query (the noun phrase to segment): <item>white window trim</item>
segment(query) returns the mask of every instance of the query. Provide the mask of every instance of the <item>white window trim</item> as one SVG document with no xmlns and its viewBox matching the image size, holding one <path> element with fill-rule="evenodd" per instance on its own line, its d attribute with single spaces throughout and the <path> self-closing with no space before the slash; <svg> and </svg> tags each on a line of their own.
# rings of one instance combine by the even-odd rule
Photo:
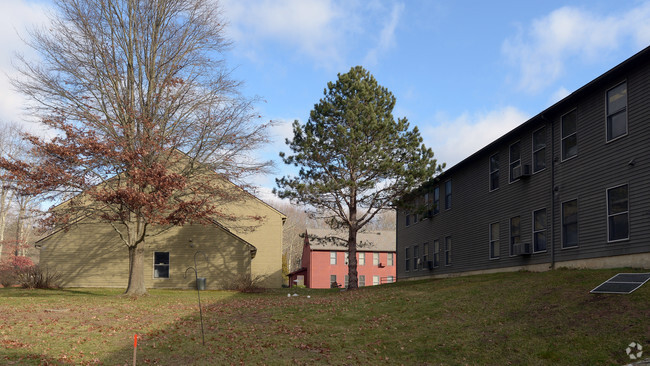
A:
<svg viewBox="0 0 650 366">
<path fill-rule="evenodd" d="M 493 222 L 488 225 L 488 234 L 489 238 L 488 253 L 488 258 L 491 260 L 496 260 L 500 259 L 501 250 L 500 246 L 500 230 L 501 230 L 500 226 L 500 222 Z M 492 234 L 492 225 L 493 225 L 498 223 L 499 227 L 499 238 L 495 241 L 499 241 L 499 256 L 493 257 L 492 256 L 492 250 L 491 252 L 492 246 L 493 241 Z"/>
<path fill-rule="evenodd" d="M 532 219 L 531 223 L 532 235 L 531 241 L 532 251 L 533 254 L 542 253 L 544 253 L 548 251 L 549 244 L 548 227 L 548 214 L 547 212 L 545 213 L 546 217 L 546 226 L 544 230 L 540 230 L 536 231 L 535 228 L 535 213 L 539 211 L 545 210 L 546 212 L 546 207 L 538 209 L 532 211 Z M 535 234 L 542 231 L 545 233 L 546 237 L 546 249 L 544 250 L 539 251 L 535 251 Z"/>
<path fill-rule="evenodd" d="M 515 218 L 519 218 L 519 235 L 520 241 L 519 245 L 523 243 L 521 233 L 521 228 L 522 224 L 521 219 L 521 215 L 517 215 L 517 216 L 510 217 L 508 222 L 509 226 L 508 225 L 509 233 L 508 239 L 509 253 L 509 257 L 514 257 L 517 255 L 513 254 L 513 245 L 515 245 L 511 242 L 512 240 L 512 219 Z"/>
<path fill-rule="evenodd" d="M 336 251 L 330 251 L 330 265 L 337 265 L 338 262 L 337 253 Z M 332 263 L 332 260 L 334 260 L 334 263 Z"/>
<path fill-rule="evenodd" d="M 453 199 L 453 184 L 452 179 L 447 179 L 444 184 L 445 188 L 445 211 L 451 210 L 453 201 L 452 203 L 449 203 L 449 207 L 447 207 L 448 203 L 448 201 L 447 197 L 450 196 L 452 197 L 452 201 Z M 447 189 L 447 183 L 451 183 L 449 184 L 450 188 L 451 194 L 448 194 Z"/>
<path fill-rule="evenodd" d="M 451 242 L 451 236 L 445 236 L 444 246 L 445 244 L 444 250 L 445 258 L 444 256 L 445 266 L 450 266 L 453 264 L 452 255 L 452 248 L 450 245 L 448 250 L 447 247 L 447 238 L 449 238 Z M 447 263 L 447 252 L 449 252 L 449 263 Z M 453 246 L 453 241 L 452 244 Z"/>
<path fill-rule="evenodd" d="M 514 183 L 520 180 L 520 178 L 514 179 L 513 181 L 512 176 L 512 164 L 513 164 L 511 160 L 512 159 L 511 152 L 511 147 L 516 144 L 519 144 L 520 155 L 518 160 L 519 164 L 518 166 L 522 166 L 521 151 L 521 140 L 516 140 L 518 141 L 514 142 L 508 146 L 508 157 L 509 155 L 508 164 L 508 178 L 509 176 L 508 183 L 510 184 Z"/>
<path fill-rule="evenodd" d="M 440 240 L 438 239 L 434 239 L 432 242 L 433 249 L 432 260 L 434 263 L 434 268 L 438 268 L 440 265 L 440 258 L 441 260 L 440 253 Z M 438 264 L 436 264 L 435 259 L 437 253 L 438 260 Z M 438 244 L 437 248 L 439 249 L 436 251 L 436 243 Z"/>
<path fill-rule="evenodd" d="M 579 152 L 576 152 L 576 154 L 572 156 L 565 159 L 564 156 L 564 147 L 563 140 L 568 137 L 573 135 L 577 135 L 577 129 L 578 121 L 577 108 L 573 108 L 566 113 L 560 116 L 560 156 L 561 162 L 567 161 L 577 157 Z M 563 124 L 562 126 L 564 116 L 574 112 L 575 110 L 576 114 L 576 131 L 572 134 L 565 137 L 562 136 L 562 130 Z M 578 143 L 576 138 L 576 145 Z"/>
<path fill-rule="evenodd" d="M 531 136 L 531 151 L 532 149 L 531 158 L 531 170 L 533 175 L 543 171 L 547 169 L 546 158 L 546 148 L 548 147 L 547 138 L 547 132 L 544 133 L 544 147 L 539 149 L 535 150 L 534 142 L 534 138 L 535 134 L 541 130 L 546 129 L 546 124 L 536 130 L 534 130 Z M 536 171 L 535 168 L 535 153 L 541 150 L 544 150 L 544 168 Z"/>
<path fill-rule="evenodd" d="M 159 280 L 167 280 L 171 278 L 171 255 L 169 251 L 154 251 L 152 254 L 152 263 L 153 261 L 152 268 L 152 279 Z M 166 277 L 156 277 L 155 274 L 155 266 L 157 265 L 155 261 L 155 253 L 168 253 L 169 261 L 167 265 L 168 269 L 168 276 Z"/>
<path fill-rule="evenodd" d="M 500 187 L 500 167 L 501 163 L 499 158 L 499 167 L 493 172 L 499 173 L 499 186 L 496 188 L 492 189 L 491 182 L 492 184 L 492 175 L 493 171 L 490 169 L 492 169 L 491 164 L 492 157 L 496 155 L 499 156 L 500 154 L 501 153 L 497 152 L 493 154 L 491 154 L 488 158 L 488 182 L 489 192 L 497 191 Z"/>
<path fill-rule="evenodd" d="M 629 133 L 629 116 L 628 111 L 629 107 L 628 102 L 628 95 L 627 91 L 629 91 L 628 87 L 626 86 L 625 114 L 626 118 L 626 132 L 618 137 L 612 139 L 608 139 L 608 133 L 607 135 L 609 115 L 608 106 L 608 100 L 607 96 L 610 91 L 615 88 L 623 84 L 626 84 L 627 84 L 627 80 L 623 80 L 612 87 L 606 90 L 605 95 L 605 140 L 606 144 L 616 141 L 628 135 Z"/>
<path fill-rule="evenodd" d="M 561 250 L 570 250 L 574 249 L 579 248 L 580 239 L 579 224 L 579 219 L 576 223 L 576 228 L 578 239 L 577 245 L 569 247 L 566 247 L 564 241 L 564 226 L 565 228 L 564 221 L 564 204 L 568 202 L 575 201 L 578 208 L 579 208 L 579 200 L 576 198 L 572 199 L 566 200 L 560 203 L 560 215 L 561 235 L 560 239 L 561 243 L 560 244 Z"/>
<path fill-rule="evenodd" d="M 606 189 L 606 194 L 605 198 L 606 200 L 607 232 L 607 243 L 615 243 L 622 242 L 630 240 L 630 213 L 629 186 L 628 182 L 623 184 L 620 184 L 616 186 L 610 187 Z M 628 186 L 627 205 L 628 207 L 626 213 L 628 218 L 627 222 L 628 226 L 628 237 L 626 238 L 614 240 L 609 240 L 609 234 L 610 230 L 609 221 L 610 216 L 614 216 L 609 214 L 609 203 L 608 196 L 609 190 L 621 187 L 623 186 Z"/>
</svg>

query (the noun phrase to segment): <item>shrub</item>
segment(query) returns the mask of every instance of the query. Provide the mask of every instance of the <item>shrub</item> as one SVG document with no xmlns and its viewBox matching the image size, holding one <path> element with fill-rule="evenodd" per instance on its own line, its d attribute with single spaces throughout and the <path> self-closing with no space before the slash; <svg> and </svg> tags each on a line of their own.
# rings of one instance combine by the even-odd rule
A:
<svg viewBox="0 0 650 366">
<path fill-rule="evenodd" d="M 27 257 L 21 256 L 12 256 L 6 257 L 0 262 L 0 284 L 4 287 L 10 287 L 18 283 L 19 279 L 19 274 L 24 270 L 34 265 L 31 259 Z"/>
<path fill-rule="evenodd" d="M 250 293 L 263 292 L 264 290 L 260 285 L 261 281 L 266 277 L 262 276 L 257 276 L 253 277 L 247 274 L 246 275 L 242 275 L 236 278 L 229 284 L 225 286 L 225 289 L 237 291 L 246 293 Z"/>
<path fill-rule="evenodd" d="M 19 271 L 17 276 L 18 282 L 23 288 L 34 289 L 56 289 L 61 287 L 60 284 L 61 276 L 58 272 L 49 270 L 47 267 L 44 268 L 39 265 L 32 265 Z"/>
</svg>

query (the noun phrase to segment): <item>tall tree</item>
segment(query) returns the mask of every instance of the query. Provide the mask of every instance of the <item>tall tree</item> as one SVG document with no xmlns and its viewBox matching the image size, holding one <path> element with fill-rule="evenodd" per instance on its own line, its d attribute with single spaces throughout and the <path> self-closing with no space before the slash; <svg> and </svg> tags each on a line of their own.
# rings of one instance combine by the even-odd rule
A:
<svg viewBox="0 0 650 366">
<path fill-rule="evenodd" d="M 280 154 L 286 164 L 301 167 L 297 177 L 286 176 L 275 180 L 280 189 L 275 192 L 281 197 L 312 207 L 315 213 L 325 217 L 333 229 L 348 229 L 347 243 L 349 255 L 349 288 L 357 288 L 357 233 L 382 211 L 392 208 L 394 202 L 402 195 L 428 179 L 441 170 L 437 164 L 432 150 L 424 146 L 417 127 L 410 130 L 406 118 L 394 119 L 392 113 L 396 100 L 392 93 L 378 84 L 375 78 L 361 66 L 355 66 L 347 74 L 338 74 L 337 82 L 329 82 L 323 98 L 314 107 L 307 122 L 303 125 L 295 120 L 293 124 L 293 139 L 287 142 L 294 155 Z"/>
<path fill-rule="evenodd" d="M 224 38 L 224 23 L 215 0 L 60 0 L 56 2 L 57 10 L 48 27 L 31 32 L 30 45 L 42 56 L 36 64 L 18 56 L 20 76 L 14 80 L 14 86 L 32 99 L 32 112 L 39 116 L 53 138 L 49 139 L 27 134 L 41 160 L 39 164 L 0 158 L 0 167 L 7 169 L 22 194 L 40 194 L 47 192 L 62 203 L 49 211 L 49 221 L 59 226 L 81 218 L 110 223 L 128 250 L 129 277 L 126 295 L 140 295 L 146 293 L 144 278 L 144 249 L 146 237 L 155 233 L 154 228 L 164 228 L 191 222 L 206 223 L 215 218 L 235 220 L 220 209 L 223 203 L 243 198 L 245 193 L 227 184 L 215 184 L 215 176 L 242 185 L 243 179 L 266 169 L 269 163 L 254 161 L 249 153 L 267 141 L 267 124 L 261 123 L 253 108 L 254 100 L 240 95 L 240 82 L 233 80 L 221 56 L 229 44 Z"/>
</svg>

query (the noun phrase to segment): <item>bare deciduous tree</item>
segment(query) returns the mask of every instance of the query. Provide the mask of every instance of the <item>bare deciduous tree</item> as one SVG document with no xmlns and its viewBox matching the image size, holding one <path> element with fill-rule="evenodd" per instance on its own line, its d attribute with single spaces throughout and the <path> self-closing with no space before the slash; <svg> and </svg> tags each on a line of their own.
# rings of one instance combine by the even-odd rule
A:
<svg viewBox="0 0 650 366">
<path fill-rule="evenodd" d="M 10 170 L 23 194 L 51 193 L 59 199 L 74 197 L 50 211 L 50 221 L 64 224 L 81 215 L 110 223 L 129 251 L 129 279 L 126 293 L 130 295 L 144 294 L 144 241 L 153 228 L 196 222 L 208 222 L 214 218 L 233 219 L 220 209 L 221 205 L 244 197 L 242 190 L 227 189 L 228 185 L 214 184 L 215 176 L 243 185 L 245 177 L 265 170 L 269 163 L 251 160 L 249 152 L 267 141 L 267 124 L 261 123 L 253 107 L 254 100 L 240 95 L 240 83 L 232 79 L 220 55 L 229 44 L 224 38 L 224 23 L 215 0 L 61 0 L 56 2 L 58 10 L 48 28 L 32 31 L 30 45 L 40 54 L 41 60 L 36 64 L 19 57 L 20 77 L 13 82 L 17 88 L 31 98 L 33 111 L 56 136 L 50 140 L 29 136 L 43 163 L 38 165 L 6 160 L 0 161 L 0 166 Z"/>
</svg>

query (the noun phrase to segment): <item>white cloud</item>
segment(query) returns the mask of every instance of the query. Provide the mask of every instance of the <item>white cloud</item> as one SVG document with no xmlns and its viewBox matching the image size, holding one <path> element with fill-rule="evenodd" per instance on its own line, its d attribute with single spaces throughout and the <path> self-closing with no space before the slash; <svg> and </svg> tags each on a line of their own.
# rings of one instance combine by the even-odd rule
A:
<svg viewBox="0 0 650 366">
<path fill-rule="evenodd" d="M 567 96 L 571 93 L 569 90 L 562 86 L 553 93 L 552 93 L 551 97 L 549 101 L 549 105 L 552 105 L 561 100 Z"/>
<path fill-rule="evenodd" d="M 368 56 L 375 59 L 388 49 L 394 45 L 394 32 L 404 5 L 399 3 L 388 9 L 378 1 L 328 0 L 223 0 L 221 4 L 223 8 L 225 17 L 229 23 L 229 37 L 235 41 L 239 49 L 244 50 L 256 49 L 256 52 L 245 51 L 245 56 L 260 63 L 264 63 L 265 57 L 257 52 L 264 52 L 262 44 L 285 47 L 288 53 L 287 57 L 306 57 L 321 67 L 338 69 L 345 65 L 348 54 L 358 47 L 353 43 L 366 36 L 379 34 L 374 45 L 362 45 L 362 50 L 369 47 Z"/>
<path fill-rule="evenodd" d="M 400 17 L 404 9 L 404 4 L 398 3 L 393 5 L 390 18 L 387 21 L 380 33 L 379 42 L 376 46 L 369 51 L 365 58 L 364 64 L 369 65 L 373 65 L 377 64 L 379 56 L 387 51 L 395 45 L 395 31 L 399 22 Z"/>
<path fill-rule="evenodd" d="M 519 68 L 519 88 L 531 92 L 537 92 L 561 77 L 564 71 L 564 62 L 573 57 L 581 57 L 585 61 L 595 61 L 605 53 L 611 52 L 627 42 L 632 42 L 636 48 L 645 47 L 650 41 L 650 1 L 626 12 L 609 16 L 603 16 L 575 7 L 562 7 L 541 18 L 534 20 L 530 26 L 521 30 L 517 35 L 503 42 L 502 53 Z"/>
<path fill-rule="evenodd" d="M 14 91 L 9 79 L 18 76 L 12 64 L 15 53 L 20 53 L 29 58 L 35 57 L 33 50 L 26 45 L 21 37 L 25 37 L 28 29 L 33 26 L 46 23 L 46 9 L 44 5 L 23 0 L 3 1 L 3 9 L 0 13 L 0 47 L 2 51 L 0 59 L 0 121 L 20 123 L 30 119 L 28 116 L 23 116 L 22 108 L 27 102 L 24 96 Z"/>
<path fill-rule="evenodd" d="M 445 162 L 449 168 L 489 144 L 525 121 L 529 118 L 526 114 L 514 107 L 509 106 L 485 113 L 465 113 L 458 117 L 451 119 L 440 116 L 436 117 L 437 123 L 422 128 L 421 131 L 425 145 L 433 149 L 438 163 Z"/>
</svg>

